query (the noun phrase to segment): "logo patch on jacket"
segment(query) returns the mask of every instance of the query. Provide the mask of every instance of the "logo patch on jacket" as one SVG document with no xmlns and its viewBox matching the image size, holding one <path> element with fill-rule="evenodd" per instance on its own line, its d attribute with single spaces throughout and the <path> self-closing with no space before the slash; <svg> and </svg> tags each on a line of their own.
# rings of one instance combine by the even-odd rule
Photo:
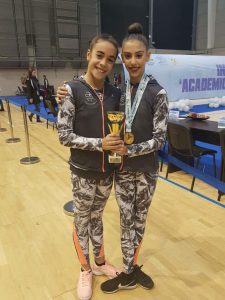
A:
<svg viewBox="0 0 225 300">
<path fill-rule="evenodd" d="M 84 95 L 85 95 L 85 103 L 89 105 L 94 105 L 97 101 L 98 100 L 94 97 L 93 96 L 88 90 Z"/>
</svg>

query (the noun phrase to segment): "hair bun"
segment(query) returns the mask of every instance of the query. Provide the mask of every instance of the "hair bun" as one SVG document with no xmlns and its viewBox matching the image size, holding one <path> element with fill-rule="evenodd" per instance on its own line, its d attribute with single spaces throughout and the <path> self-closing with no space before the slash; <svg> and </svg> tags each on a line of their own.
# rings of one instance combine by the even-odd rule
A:
<svg viewBox="0 0 225 300">
<path fill-rule="evenodd" d="M 135 23 L 131 24 L 128 28 L 128 35 L 135 34 L 143 34 L 143 28 L 141 24 L 139 23 Z"/>
</svg>

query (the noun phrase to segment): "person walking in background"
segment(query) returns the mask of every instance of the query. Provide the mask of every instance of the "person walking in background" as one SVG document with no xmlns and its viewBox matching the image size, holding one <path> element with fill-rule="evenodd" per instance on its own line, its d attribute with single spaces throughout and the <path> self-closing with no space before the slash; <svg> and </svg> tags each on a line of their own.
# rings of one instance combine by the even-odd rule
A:
<svg viewBox="0 0 225 300">
<path fill-rule="evenodd" d="M 53 97 L 54 91 L 54 87 L 52 86 L 50 86 L 49 82 L 46 75 L 43 75 L 43 93 L 42 91 L 43 99 L 43 103 L 45 108 L 48 109 L 48 106 L 46 102 L 47 102 L 46 100 L 50 101 L 52 105 L 55 109 L 57 109 L 57 105 L 54 95 Z"/>
<path fill-rule="evenodd" d="M 30 104 L 34 104 L 35 106 L 35 111 L 40 112 L 40 86 L 39 82 L 37 78 L 37 69 L 33 67 L 29 69 L 28 74 L 27 81 L 26 79 L 27 93 L 28 103 Z M 31 122 L 34 115 L 32 112 L 28 117 Z M 37 122 L 41 122 L 40 117 L 37 113 L 36 118 Z"/>
<path fill-rule="evenodd" d="M 105 81 L 106 77 L 112 69 L 118 54 L 118 47 L 116 42 L 112 36 L 108 35 L 95 36 L 91 42 L 87 55 L 88 66 L 86 74 L 82 77 L 73 80 L 67 84 L 64 90 L 68 95 L 59 103 L 58 124 L 59 139 L 62 144 L 70 148 L 71 154 L 69 162 L 71 173 L 71 179 L 73 187 L 74 211 L 74 230 L 73 237 L 76 250 L 81 267 L 77 288 L 77 292 L 79 299 L 84 300 L 90 299 L 92 295 L 92 274 L 99 275 L 105 275 L 111 278 L 116 276 L 119 270 L 105 260 L 103 237 L 103 230 L 102 217 L 103 211 L 112 188 L 114 167 L 108 163 L 108 154 L 107 150 L 119 150 L 124 146 L 119 136 L 109 133 L 107 122 L 107 111 L 116 111 L 119 107 L 120 91 Z M 89 255 L 89 239 L 93 244 L 94 264 L 91 266 Z"/>
<path fill-rule="evenodd" d="M 124 271 L 114 278 L 102 283 L 101 288 L 104 293 L 113 293 L 121 289 L 130 289 L 135 288 L 137 284 L 146 289 L 153 289 L 154 283 L 150 276 L 144 273 L 141 268 L 137 263 L 139 253 L 143 239 L 148 211 L 150 206 L 155 189 L 158 176 L 159 166 L 157 152 L 163 145 L 165 141 L 166 135 L 168 115 L 168 104 L 166 92 L 151 75 L 145 74 L 145 65 L 150 57 L 147 40 L 143 33 L 142 26 L 138 23 L 134 23 L 128 27 L 128 34 L 123 41 L 122 48 L 122 59 L 129 74 L 130 78 L 127 82 L 125 93 L 121 98 L 120 109 L 126 113 L 126 127 L 124 140 L 125 144 L 122 150 L 115 150 L 116 153 L 123 155 L 124 159 L 122 168 L 115 173 L 115 189 L 116 197 L 120 212 L 121 236 L 121 244 L 124 266 Z"/>
</svg>

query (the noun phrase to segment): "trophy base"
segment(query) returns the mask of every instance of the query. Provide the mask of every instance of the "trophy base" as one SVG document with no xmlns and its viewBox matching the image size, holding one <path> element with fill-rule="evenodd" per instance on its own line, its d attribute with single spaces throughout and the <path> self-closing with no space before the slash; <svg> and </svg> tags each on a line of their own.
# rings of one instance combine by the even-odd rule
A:
<svg viewBox="0 0 225 300">
<path fill-rule="evenodd" d="M 109 155 L 108 157 L 109 163 L 121 163 L 122 161 L 121 156 L 115 155 L 117 156 Z"/>
</svg>

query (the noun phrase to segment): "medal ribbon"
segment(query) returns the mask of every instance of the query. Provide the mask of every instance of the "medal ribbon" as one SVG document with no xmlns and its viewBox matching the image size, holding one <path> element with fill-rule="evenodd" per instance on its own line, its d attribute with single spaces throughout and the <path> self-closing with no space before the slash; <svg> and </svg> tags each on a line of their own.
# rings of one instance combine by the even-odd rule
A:
<svg viewBox="0 0 225 300">
<path fill-rule="evenodd" d="M 149 77 L 144 73 L 138 87 L 133 103 L 133 105 L 131 105 L 131 87 L 129 79 L 127 82 L 126 89 L 126 101 L 125 105 L 126 121 L 126 130 L 127 132 L 131 132 L 132 123 L 137 112 L 139 105 L 141 101 L 142 96 L 145 90 L 149 80 Z"/>
</svg>

